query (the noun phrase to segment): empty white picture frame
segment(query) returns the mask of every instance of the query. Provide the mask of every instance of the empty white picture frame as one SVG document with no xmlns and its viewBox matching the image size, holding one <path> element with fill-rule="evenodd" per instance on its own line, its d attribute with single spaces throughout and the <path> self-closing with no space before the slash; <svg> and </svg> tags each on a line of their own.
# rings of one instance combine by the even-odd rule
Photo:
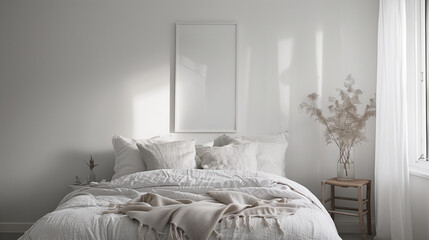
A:
<svg viewBox="0 0 429 240">
<path fill-rule="evenodd" d="M 238 28 L 237 23 L 213 22 L 208 22 L 200 23 L 176 23 L 176 54 L 175 77 L 175 132 L 236 132 L 237 128 L 236 107 L 237 58 L 237 34 Z"/>
</svg>

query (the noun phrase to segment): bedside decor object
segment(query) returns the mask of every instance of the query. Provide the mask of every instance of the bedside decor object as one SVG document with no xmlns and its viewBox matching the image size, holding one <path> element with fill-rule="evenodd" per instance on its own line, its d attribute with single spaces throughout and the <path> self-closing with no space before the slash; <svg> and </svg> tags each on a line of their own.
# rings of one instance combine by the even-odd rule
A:
<svg viewBox="0 0 429 240">
<path fill-rule="evenodd" d="M 358 108 L 361 103 L 358 96 L 363 92 L 359 89 L 354 89 L 353 85 L 355 81 L 351 75 L 347 75 L 344 84 L 345 89 L 337 89 L 340 96 L 340 100 L 330 96 L 329 99 L 330 105 L 328 106 L 329 116 L 325 115 L 322 110 L 318 105 L 319 94 L 315 93 L 308 95 L 307 100 L 299 105 L 300 110 L 305 109 L 307 113 L 326 128 L 324 133 L 326 144 L 335 143 L 339 149 L 339 157 L 337 165 L 337 173 L 338 179 L 345 180 L 354 180 L 354 163 L 351 154 L 354 146 L 366 140 L 365 133 L 366 124 L 367 120 L 376 115 L 376 103 L 375 98 L 370 98 L 362 114 L 358 113 Z"/>
<path fill-rule="evenodd" d="M 96 180 L 96 176 L 93 169 L 97 166 L 99 165 L 97 164 L 95 164 L 95 162 L 92 156 L 93 155 L 90 155 L 90 159 L 88 163 L 87 161 L 86 163 L 90 169 L 90 172 L 88 176 L 88 183 L 93 182 L 97 181 Z"/>
<path fill-rule="evenodd" d="M 74 185 L 81 185 L 82 184 L 81 179 L 77 176 L 75 176 L 75 180 Z"/>
</svg>

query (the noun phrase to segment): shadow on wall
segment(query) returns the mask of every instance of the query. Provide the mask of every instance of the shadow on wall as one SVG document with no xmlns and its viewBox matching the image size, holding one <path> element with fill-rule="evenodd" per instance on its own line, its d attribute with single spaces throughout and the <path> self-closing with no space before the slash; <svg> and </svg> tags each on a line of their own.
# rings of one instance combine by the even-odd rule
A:
<svg viewBox="0 0 429 240">
<path fill-rule="evenodd" d="M 260 27 L 267 32 L 259 33 L 247 32 L 243 30 L 240 34 L 247 35 L 239 38 L 251 39 L 245 46 L 241 48 L 243 65 L 241 69 L 243 79 L 240 79 L 240 85 L 247 90 L 239 93 L 241 108 L 239 116 L 247 122 L 240 122 L 241 131 L 255 134 L 274 133 L 285 129 L 289 131 L 289 146 L 287 152 L 287 177 L 297 181 L 310 188 L 313 192 L 320 188 L 320 159 L 325 156 L 323 136 L 319 125 L 313 122 L 304 114 L 299 112 L 298 106 L 310 92 L 321 92 L 327 83 L 322 82 L 327 74 L 334 75 L 340 70 L 336 68 L 329 68 L 324 64 L 325 60 L 332 60 L 340 57 L 339 51 L 334 51 L 328 56 L 324 55 L 326 44 L 323 37 L 323 27 L 325 22 L 329 21 L 319 16 L 316 10 L 302 9 L 302 11 L 313 11 L 304 16 L 300 15 L 298 9 L 287 18 L 294 22 L 300 22 L 300 26 L 278 24 L 268 28 Z M 252 26 L 262 24 L 256 18 Z M 273 34 L 272 28 L 281 29 Z M 264 46 L 264 48 L 258 48 L 252 46 Z"/>
</svg>

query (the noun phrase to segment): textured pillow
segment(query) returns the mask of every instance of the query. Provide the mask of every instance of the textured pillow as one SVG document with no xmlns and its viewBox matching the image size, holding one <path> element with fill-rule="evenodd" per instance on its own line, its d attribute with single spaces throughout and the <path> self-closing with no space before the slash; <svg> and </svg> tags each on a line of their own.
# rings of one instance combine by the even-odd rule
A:
<svg viewBox="0 0 429 240">
<path fill-rule="evenodd" d="M 270 173 L 285 177 L 285 157 L 288 144 L 287 139 L 287 132 L 283 132 L 275 135 L 255 136 L 234 136 L 224 135 L 220 136 L 214 140 L 214 146 L 223 146 L 229 144 L 240 144 L 246 142 L 258 142 L 257 161 L 257 170 Z"/>
<path fill-rule="evenodd" d="M 197 166 L 198 169 L 202 169 L 201 162 L 203 161 L 199 158 L 198 153 L 200 152 L 204 149 L 208 147 L 213 147 L 214 143 L 215 142 L 211 141 L 203 144 L 195 145 L 196 152 L 195 159 Z"/>
<path fill-rule="evenodd" d="M 137 143 L 137 146 L 142 156 L 146 166 L 147 170 L 166 169 L 193 169 L 197 168 L 195 158 L 195 140 L 179 141 L 164 143 L 151 143 L 147 144 Z"/>
<path fill-rule="evenodd" d="M 230 144 L 231 144 L 234 139 L 238 139 L 241 140 L 241 138 L 237 136 L 235 138 L 229 135 L 224 135 L 226 134 L 222 135 L 213 140 L 214 144 L 214 146 L 224 146 Z"/>
<path fill-rule="evenodd" d="M 227 145 L 220 147 L 204 147 L 198 150 L 198 155 L 202 161 L 201 165 L 203 169 L 231 170 L 248 170 L 257 171 L 257 161 L 256 157 L 257 151 L 257 142 L 249 142 L 247 143 L 231 145 Z"/>
<path fill-rule="evenodd" d="M 114 135 L 112 138 L 112 143 L 116 158 L 115 161 L 114 171 L 115 173 L 112 178 L 112 180 L 128 174 L 144 171 L 146 171 L 146 168 L 136 144 L 137 142 L 145 144 L 153 142 L 172 142 L 172 135 L 159 136 L 148 139 L 130 139 L 125 137 Z"/>
</svg>

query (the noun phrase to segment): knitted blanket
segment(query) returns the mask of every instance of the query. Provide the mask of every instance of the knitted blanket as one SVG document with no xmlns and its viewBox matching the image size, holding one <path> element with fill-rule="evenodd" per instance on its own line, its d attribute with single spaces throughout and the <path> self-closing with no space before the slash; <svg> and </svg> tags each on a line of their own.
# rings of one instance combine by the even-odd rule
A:
<svg viewBox="0 0 429 240">
<path fill-rule="evenodd" d="M 250 223 L 250 218 L 255 217 L 263 218 L 267 224 L 269 223 L 266 218 L 274 218 L 279 228 L 278 216 L 293 215 L 299 206 L 290 202 L 285 198 L 274 198 L 270 200 L 262 200 L 248 194 L 242 192 L 228 191 L 211 191 L 207 193 L 214 199 L 212 200 L 197 201 L 187 200 L 176 200 L 152 193 L 145 194 L 125 204 L 114 205 L 112 210 L 107 212 L 116 212 L 123 213 L 132 219 L 139 221 L 141 227 L 144 225 L 155 231 L 158 236 L 162 234 L 167 225 L 170 224 L 170 237 L 173 239 L 208 239 L 212 233 L 219 234 L 214 230 L 218 222 L 225 221 L 228 226 L 231 226 L 231 220 L 235 220 L 238 227 L 238 220 L 243 219 L 243 223 L 247 225 L 251 231 L 253 228 Z"/>
</svg>

